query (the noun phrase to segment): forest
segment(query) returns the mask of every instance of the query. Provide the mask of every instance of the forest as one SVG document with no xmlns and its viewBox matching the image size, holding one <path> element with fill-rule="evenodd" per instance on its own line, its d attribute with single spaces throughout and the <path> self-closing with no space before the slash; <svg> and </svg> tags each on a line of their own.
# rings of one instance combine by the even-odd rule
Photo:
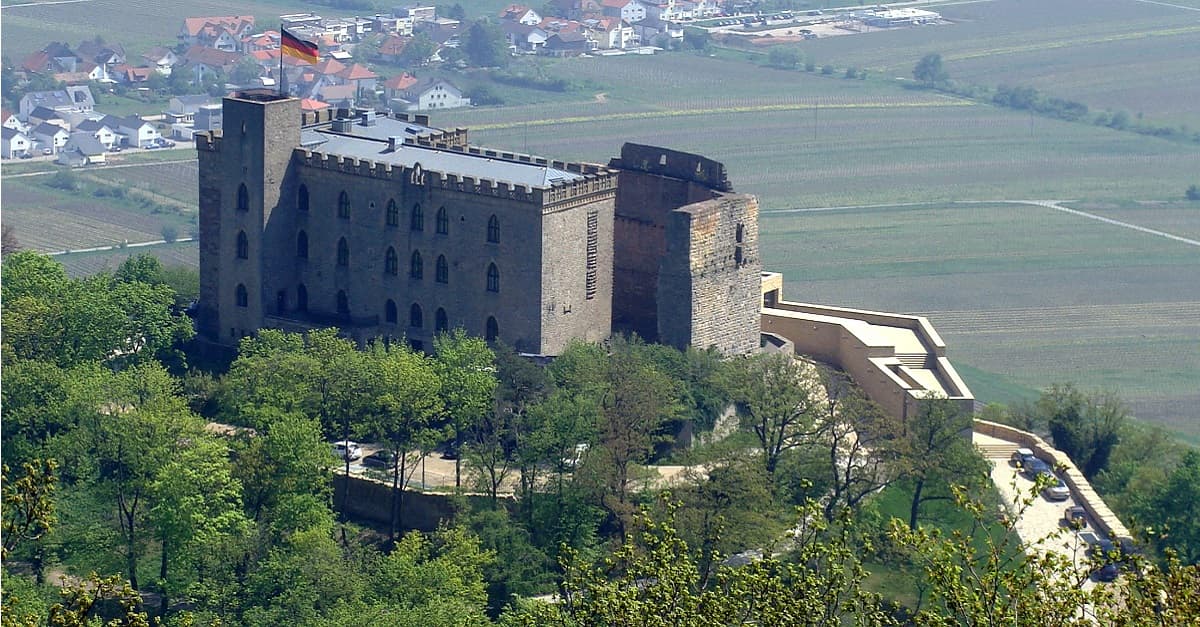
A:
<svg viewBox="0 0 1200 627">
<path fill-rule="evenodd" d="M 961 434 L 972 417 L 935 398 L 902 421 L 886 415 L 839 372 L 789 355 L 770 352 L 726 359 L 714 351 L 680 350 L 618 336 L 603 344 L 577 343 L 545 365 L 457 330 L 439 337 L 428 355 L 400 342 L 357 345 L 330 329 L 300 335 L 266 329 L 243 340 L 235 357 L 220 363 L 197 349 L 187 309 L 188 278 L 147 256 L 133 256 L 113 272 L 73 280 L 52 258 L 23 250 L 3 262 L 3 625 L 346 625 L 363 623 L 447 625 L 974 624 L 1190 625 L 1200 614 L 1200 455 L 1133 421 L 1114 396 L 1056 384 L 1028 407 L 987 406 L 983 417 L 1046 433 L 1088 475 L 1137 533 L 1142 544 L 1078 564 L 1024 548 L 987 477 L 987 463 Z M 351 461 L 335 456 L 330 443 L 348 439 L 375 443 L 396 461 L 374 477 L 393 486 L 387 524 L 349 518 L 333 486 Z M 455 486 L 441 489 L 455 510 L 434 531 L 415 531 L 409 523 L 417 465 L 430 452 L 455 458 Z M 1093 572 L 1112 561 L 1123 574 L 1112 584 L 1089 585 Z M 1008 506 L 1018 513 L 1040 496 L 1035 492 Z M 659 476 L 666 467 L 680 470 L 669 482 Z"/>
</svg>

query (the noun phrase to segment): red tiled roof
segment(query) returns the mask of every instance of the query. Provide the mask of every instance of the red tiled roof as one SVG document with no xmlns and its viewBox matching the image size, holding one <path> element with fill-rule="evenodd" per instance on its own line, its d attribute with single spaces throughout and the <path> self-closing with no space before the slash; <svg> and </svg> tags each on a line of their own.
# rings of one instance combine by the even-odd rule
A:
<svg viewBox="0 0 1200 627">
<path fill-rule="evenodd" d="M 363 65 L 356 63 L 338 73 L 338 76 L 346 80 L 361 80 L 377 78 L 379 76 Z"/>
<path fill-rule="evenodd" d="M 392 56 L 401 54 L 408 44 L 409 39 L 394 35 L 387 38 L 380 46 L 380 55 Z"/>
<path fill-rule="evenodd" d="M 316 66 L 312 69 L 318 73 L 328 75 L 337 74 L 347 68 L 346 66 L 335 59 L 327 58 L 316 65 Z"/>
<path fill-rule="evenodd" d="M 194 37 L 205 31 L 211 33 L 215 32 L 215 27 L 219 27 L 225 30 L 238 31 L 245 24 L 249 24 L 252 28 L 256 22 L 254 16 L 218 16 L 216 17 L 198 17 L 184 18 L 184 28 L 189 36 Z"/>
<path fill-rule="evenodd" d="M 279 49 L 268 49 L 264 50 L 260 50 L 250 53 L 250 55 L 261 63 L 278 60 L 281 53 Z"/>
<path fill-rule="evenodd" d="M 327 109 L 333 106 L 329 104 L 312 98 L 305 98 L 300 101 L 300 106 L 303 111 L 315 111 Z"/>
<path fill-rule="evenodd" d="M 51 58 L 48 52 L 40 51 L 27 56 L 22 63 L 22 67 L 26 70 L 32 72 L 42 72 L 46 70 L 49 65 Z"/>
<path fill-rule="evenodd" d="M 384 84 L 386 88 L 394 90 L 404 90 L 414 85 L 418 82 L 418 79 L 410 74 L 406 73 L 402 73 L 387 80 Z"/>
</svg>

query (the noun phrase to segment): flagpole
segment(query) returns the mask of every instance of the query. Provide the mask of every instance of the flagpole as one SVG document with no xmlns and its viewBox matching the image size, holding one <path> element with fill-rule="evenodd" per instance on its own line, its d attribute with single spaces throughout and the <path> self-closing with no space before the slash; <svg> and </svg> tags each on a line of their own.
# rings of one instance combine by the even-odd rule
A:
<svg viewBox="0 0 1200 627">
<path fill-rule="evenodd" d="M 283 89 L 284 78 L 283 47 L 282 35 L 283 31 L 283 26 L 281 21 L 280 34 L 280 46 L 279 50 L 280 56 L 280 70 L 279 75 L 277 78 L 277 90 L 280 96 L 284 96 Z"/>
</svg>

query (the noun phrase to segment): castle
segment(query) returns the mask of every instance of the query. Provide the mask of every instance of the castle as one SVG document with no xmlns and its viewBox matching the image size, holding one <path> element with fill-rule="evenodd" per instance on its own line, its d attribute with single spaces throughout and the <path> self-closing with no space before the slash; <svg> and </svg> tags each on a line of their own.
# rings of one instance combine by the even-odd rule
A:
<svg viewBox="0 0 1200 627">
<path fill-rule="evenodd" d="M 556 355 L 573 339 L 600 341 L 617 331 L 637 332 L 643 338 L 677 346 L 715 347 L 726 354 L 747 353 L 760 347 L 761 270 L 755 197 L 733 192 L 722 164 L 694 154 L 627 143 L 609 164 L 572 163 L 470 145 L 466 129 L 437 130 L 424 115 L 389 116 L 367 110 L 302 113 L 298 100 L 265 91 L 246 91 L 223 99 L 224 130 L 198 135 L 201 289 L 196 328 L 207 341 L 229 345 L 263 327 L 298 331 L 335 325 L 357 340 L 405 337 L 417 349 L 427 349 L 436 334 L 459 326 L 490 341 L 500 339 L 522 352 Z"/>
</svg>

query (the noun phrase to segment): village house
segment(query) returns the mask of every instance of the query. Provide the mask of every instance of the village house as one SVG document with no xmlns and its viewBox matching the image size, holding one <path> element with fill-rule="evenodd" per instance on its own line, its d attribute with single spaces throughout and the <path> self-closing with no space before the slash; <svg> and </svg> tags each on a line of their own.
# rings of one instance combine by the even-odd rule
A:
<svg viewBox="0 0 1200 627">
<path fill-rule="evenodd" d="M 636 46 L 639 40 L 633 27 L 620 18 L 614 17 L 603 17 L 601 18 L 586 19 L 582 22 L 589 30 L 598 49 L 624 49 Z"/>
<path fill-rule="evenodd" d="M 470 99 L 463 96 L 463 92 L 444 78 L 428 77 L 419 80 L 406 91 L 402 97 L 410 103 L 408 107 L 409 111 L 436 109 L 456 108 L 470 106 Z"/>
<path fill-rule="evenodd" d="M 118 118 L 118 132 L 122 137 L 122 143 L 128 146 L 142 148 L 155 144 L 161 137 L 154 124 L 141 119 L 136 116 L 131 116 L 127 118 Z"/>
<path fill-rule="evenodd" d="M 157 46 L 152 48 L 142 56 L 142 59 L 157 72 L 162 75 L 167 76 L 171 74 L 173 67 L 179 63 L 180 59 L 174 51 L 168 48 Z"/>
<path fill-rule="evenodd" d="M 70 125 L 65 116 L 57 111 L 48 107 L 42 106 L 38 106 L 31 111 L 26 118 L 27 126 L 31 128 L 47 122 L 65 129 L 69 129 Z"/>
<path fill-rule="evenodd" d="M 542 18 L 535 10 L 523 5 L 511 4 L 499 13 L 499 18 L 503 21 L 507 21 L 514 22 L 528 26 L 534 26 L 542 22 Z"/>
<path fill-rule="evenodd" d="M 28 120 L 30 113 L 35 109 L 41 107 L 62 113 L 70 112 L 76 108 L 74 98 L 65 90 L 60 90 L 31 92 L 22 96 L 18 104 L 18 116 L 23 119 Z"/>
<path fill-rule="evenodd" d="M 404 37 L 393 35 L 388 37 L 381 43 L 378 54 L 383 61 L 394 64 L 402 62 L 404 51 L 410 39 L 409 37 Z"/>
<path fill-rule="evenodd" d="M 156 70 L 150 67 L 135 67 L 124 64 L 113 67 L 112 78 L 121 84 L 130 85 L 137 85 L 147 82 L 154 74 Z"/>
<path fill-rule="evenodd" d="M 346 84 L 353 85 L 358 93 L 374 93 L 378 76 L 366 67 L 356 63 L 343 69 L 335 74 Z"/>
<path fill-rule="evenodd" d="M 94 137 L 87 133 L 72 133 L 56 158 L 56 163 L 73 167 L 81 167 L 96 164 L 105 164 L 106 148 Z"/>
<path fill-rule="evenodd" d="M 560 57 L 578 56 L 594 50 L 595 44 L 582 33 L 575 31 L 563 31 L 555 33 L 548 38 L 544 47 L 544 52 L 549 55 Z"/>
<path fill-rule="evenodd" d="M 168 108 L 164 115 L 166 121 L 171 124 L 180 123 L 192 123 L 196 112 L 203 106 L 213 103 L 209 95 L 201 94 L 199 95 L 184 95 L 172 97 L 168 103 Z"/>
<path fill-rule="evenodd" d="M 106 150 L 111 150 L 119 141 L 119 137 L 117 133 L 117 129 L 112 128 L 101 119 L 89 119 L 82 121 L 75 126 L 72 136 L 79 133 L 85 133 L 90 135 L 96 139 Z"/>
<path fill-rule="evenodd" d="M 25 127 L 17 115 L 7 109 L 0 110 L 0 126 L 17 130 L 24 131 Z"/>
<path fill-rule="evenodd" d="M 230 52 L 239 50 L 243 39 L 255 31 L 255 16 L 220 16 L 216 17 L 186 17 L 177 38 L 186 46 L 198 46 Z"/>
<path fill-rule="evenodd" d="M 617 17 L 630 24 L 636 23 L 645 19 L 647 15 L 647 6 L 638 0 L 601 0 L 602 11 L 604 15 L 612 17 Z"/>
<path fill-rule="evenodd" d="M 509 46 L 519 51 L 534 53 L 538 52 L 544 45 L 550 34 L 536 25 L 528 25 L 515 22 L 505 22 L 502 26 Z"/>
<path fill-rule="evenodd" d="M 83 60 L 98 64 L 110 69 L 115 65 L 126 63 L 126 52 L 121 44 L 108 44 L 99 39 L 82 41 L 75 49 L 76 55 Z"/>
<path fill-rule="evenodd" d="M 70 135 L 68 131 L 61 126 L 43 122 L 35 127 L 32 131 L 32 139 L 44 153 L 48 150 L 48 154 L 57 154 L 66 143 Z"/>
<path fill-rule="evenodd" d="M 242 57 L 240 53 L 194 45 L 184 53 L 182 67 L 191 72 L 190 78 L 193 83 L 198 84 L 203 83 L 208 75 L 215 74 L 227 76 Z"/>
<path fill-rule="evenodd" d="M 0 157 L 7 159 L 20 158 L 32 152 L 32 142 L 25 134 L 14 128 L 7 126 L 3 126 L 0 130 L 0 138 L 2 138 L 2 143 L 0 143 Z"/>
</svg>

